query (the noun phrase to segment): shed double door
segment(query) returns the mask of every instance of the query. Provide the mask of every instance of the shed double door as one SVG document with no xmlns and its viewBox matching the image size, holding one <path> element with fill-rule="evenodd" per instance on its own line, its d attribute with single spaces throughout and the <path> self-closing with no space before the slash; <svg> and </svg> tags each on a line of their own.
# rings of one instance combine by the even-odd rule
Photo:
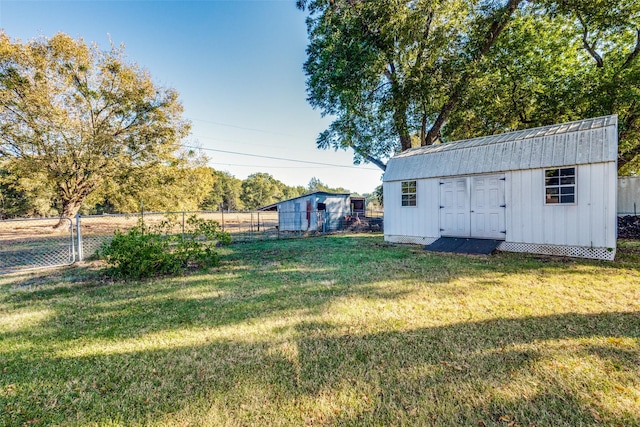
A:
<svg viewBox="0 0 640 427">
<path fill-rule="evenodd" d="M 465 177 L 446 178 L 441 180 L 440 189 L 440 231 L 442 236 L 451 237 L 464 237 L 494 239 L 505 239 L 505 195 L 504 174 L 494 174 Z"/>
</svg>

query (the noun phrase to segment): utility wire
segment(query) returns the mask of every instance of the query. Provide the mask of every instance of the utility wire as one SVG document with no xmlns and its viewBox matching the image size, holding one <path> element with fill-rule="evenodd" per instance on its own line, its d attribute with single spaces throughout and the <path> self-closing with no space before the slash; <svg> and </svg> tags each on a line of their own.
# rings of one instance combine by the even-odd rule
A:
<svg viewBox="0 0 640 427">
<path fill-rule="evenodd" d="M 212 165 L 231 166 L 238 167 L 257 168 L 280 169 L 329 169 L 333 166 L 273 166 L 255 165 L 237 164 L 229 163 L 211 162 L 207 162 Z"/>
<path fill-rule="evenodd" d="M 190 120 L 208 123 L 220 126 L 229 127 L 243 130 L 247 130 L 256 132 L 273 134 L 278 135 L 291 136 L 295 137 L 297 136 L 287 133 L 253 128 L 235 125 L 218 122 L 203 119 L 195 118 L 191 117 Z"/>
<path fill-rule="evenodd" d="M 240 155 L 252 157 L 264 158 L 268 159 L 293 162 L 325 166 L 345 168 L 355 168 L 358 166 L 352 165 L 338 165 L 326 163 L 284 158 L 271 156 L 267 156 L 247 153 L 243 153 L 225 150 L 216 149 L 200 147 L 195 146 L 183 145 L 183 147 L 188 148 L 204 150 L 208 151 L 219 152 L 229 154 Z M 375 168 L 362 168 L 360 169 L 374 170 L 378 170 Z"/>
</svg>

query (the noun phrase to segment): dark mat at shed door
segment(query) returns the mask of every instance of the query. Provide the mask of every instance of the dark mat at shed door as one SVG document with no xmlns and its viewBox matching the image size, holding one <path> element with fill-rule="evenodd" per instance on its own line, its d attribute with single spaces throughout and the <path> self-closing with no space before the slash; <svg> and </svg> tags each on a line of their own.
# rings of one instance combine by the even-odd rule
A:
<svg viewBox="0 0 640 427">
<path fill-rule="evenodd" d="M 503 240 L 481 239 L 464 238 L 442 237 L 424 248 L 424 249 L 428 251 L 473 254 L 487 255 L 492 253 Z"/>
</svg>

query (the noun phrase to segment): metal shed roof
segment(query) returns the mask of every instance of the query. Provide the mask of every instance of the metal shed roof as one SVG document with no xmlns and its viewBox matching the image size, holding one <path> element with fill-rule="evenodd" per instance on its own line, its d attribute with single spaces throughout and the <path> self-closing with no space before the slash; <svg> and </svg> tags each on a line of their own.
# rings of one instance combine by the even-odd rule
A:
<svg viewBox="0 0 640 427">
<path fill-rule="evenodd" d="M 409 149 L 389 160 L 383 180 L 388 181 L 474 174 L 524 169 L 532 169 L 604 162 L 615 162 L 617 158 L 617 115 L 601 117 L 511 132 L 465 140 Z"/>
<path fill-rule="evenodd" d="M 337 196 L 346 197 L 350 197 L 350 193 L 337 193 L 322 191 L 317 191 L 308 193 L 295 197 L 279 201 L 272 204 L 261 207 L 256 210 L 261 211 L 267 211 L 274 210 L 280 204 L 298 199 L 301 199 L 316 195 Z"/>
</svg>

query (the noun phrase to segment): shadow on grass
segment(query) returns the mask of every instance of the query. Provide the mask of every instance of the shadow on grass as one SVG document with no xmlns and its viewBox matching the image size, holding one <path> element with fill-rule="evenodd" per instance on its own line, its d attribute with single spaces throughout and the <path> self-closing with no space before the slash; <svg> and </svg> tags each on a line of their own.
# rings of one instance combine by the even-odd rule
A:
<svg viewBox="0 0 640 427">
<path fill-rule="evenodd" d="M 82 424 L 120 422 L 135 424 L 180 423 L 179 414 L 217 411 L 220 424 L 298 424 L 327 422 L 335 425 L 380 424 L 491 425 L 512 421 L 526 425 L 574 425 L 595 423 L 600 420 L 627 425 L 640 423 L 637 412 L 608 410 L 607 405 L 584 404 L 584 393 L 599 391 L 579 383 L 590 376 L 576 373 L 576 380 L 569 380 L 550 374 L 546 361 L 554 360 L 556 352 L 605 361 L 614 374 L 632 372 L 637 382 L 638 347 L 627 348 L 591 342 L 598 337 L 640 338 L 639 313 L 568 314 L 472 322 L 408 331 L 348 334 L 331 324 L 297 321 L 291 336 L 261 340 L 218 339 L 204 343 L 152 350 L 126 350 L 113 354 L 60 357 L 61 351 L 100 338 L 117 342 L 159 332 L 181 333 L 190 328 L 217 328 L 273 319 L 301 311 L 303 319 L 322 312 L 339 298 L 392 299 L 408 297 L 415 288 L 402 283 L 408 280 L 430 288 L 435 298 L 474 292 L 474 287 L 496 287 L 495 273 L 584 274 L 580 269 L 609 265 L 592 261 L 561 261 L 507 254 L 489 258 L 428 254 L 414 247 L 385 245 L 379 238 L 352 238 L 342 237 L 246 245 L 225 250 L 222 267 L 213 273 L 138 283 L 107 283 L 93 274 L 43 278 L 43 287 L 35 275 L 15 284 L 23 289 L 0 293 L 0 303 L 13 309 L 32 306 L 50 308 L 53 315 L 36 324 L 1 334 L 8 346 L 0 345 L 0 406 L 5 408 L 0 420 L 11 426 L 37 420 L 43 424 Z M 546 341 L 576 340 L 572 350 L 557 350 Z M 457 278 L 474 278 L 469 287 L 448 285 Z M 518 382 L 533 381 L 539 385 L 522 387 L 529 395 L 520 396 Z M 313 402 L 329 400 L 325 407 Z"/>
<path fill-rule="evenodd" d="M 85 271 L 76 267 L 52 276 L 36 273 L 14 283 L 20 290 L 0 293 L 0 303 L 10 304 L 13 308 L 30 307 L 34 302 L 53 306 L 57 314 L 54 320 L 40 324 L 38 336 L 44 340 L 76 339 L 80 336 L 99 338 L 119 338 L 138 337 L 140 333 L 179 330 L 192 326 L 218 327 L 300 311 L 310 314 L 319 312 L 335 300 L 347 297 L 375 299 L 394 299 L 403 297 L 415 290 L 413 284 L 417 281 L 433 290 L 434 297 L 463 296 L 483 288 L 502 285 L 494 274 L 537 272 L 543 275 L 560 271 L 564 274 L 573 274 L 566 261 L 551 262 L 547 259 L 519 257 L 516 264 L 512 253 L 502 257 L 469 257 L 447 254 L 427 254 L 418 247 L 389 245 L 379 238 L 367 237 L 337 237 L 268 242 L 235 246 L 224 250 L 222 266 L 211 274 L 200 274 L 169 279 L 156 279 L 145 282 L 112 282 L 99 271 Z M 448 286 L 461 276 L 475 279 L 467 286 Z M 588 261 L 570 261 L 576 265 L 595 265 Z M 412 286 L 404 286 L 403 281 L 412 281 Z"/>
<path fill-rule="evenodd" d="M 6 363 L 3 384 L 12 383 L 12 393 L 0 394 L 5 411 L 0 419 L 9 426 L 37 419 L 45 424 L 74 423 L 106 423 L 120 419 L 129 424 L 175 422 L 187 411 L 217 411 L 223 422 L 233 424 L 254 424 L 260 419 L 266 424 L 300 425 L 312 421 L 338 425 L 388 425 L 392 424 L 435 425 L 507 425 L 565 425 L 604 424 L 638 425 L 640 416 L 632 407 L 625 411 L 584 400 L 589 393 L 607 393 L 589 382 L 606 381 L 607 372 L 583 371 L 558 364 L 565 357 L 584 359 L 593 358 L 621 374 L 637 375 L 639 348 L 623 349 L 583 342 L 601 337 L 640 338 L 640 313 L 573 314 L 483 321 L 414 330 L 357 335 L 339 334 L 331 325 L 301 322 L 297 328 L 292 350 L 281 342 L 242 342 L 222 340 L 196 346 L 100 356 L 58 358 L 40 354 L 39 361 L 17 376 L 13 369 L 16 358 L 29 357 L 27 350 Z M 330 400 L 331 406 L 317 408 L 315 402 Z"/>
</svg>

